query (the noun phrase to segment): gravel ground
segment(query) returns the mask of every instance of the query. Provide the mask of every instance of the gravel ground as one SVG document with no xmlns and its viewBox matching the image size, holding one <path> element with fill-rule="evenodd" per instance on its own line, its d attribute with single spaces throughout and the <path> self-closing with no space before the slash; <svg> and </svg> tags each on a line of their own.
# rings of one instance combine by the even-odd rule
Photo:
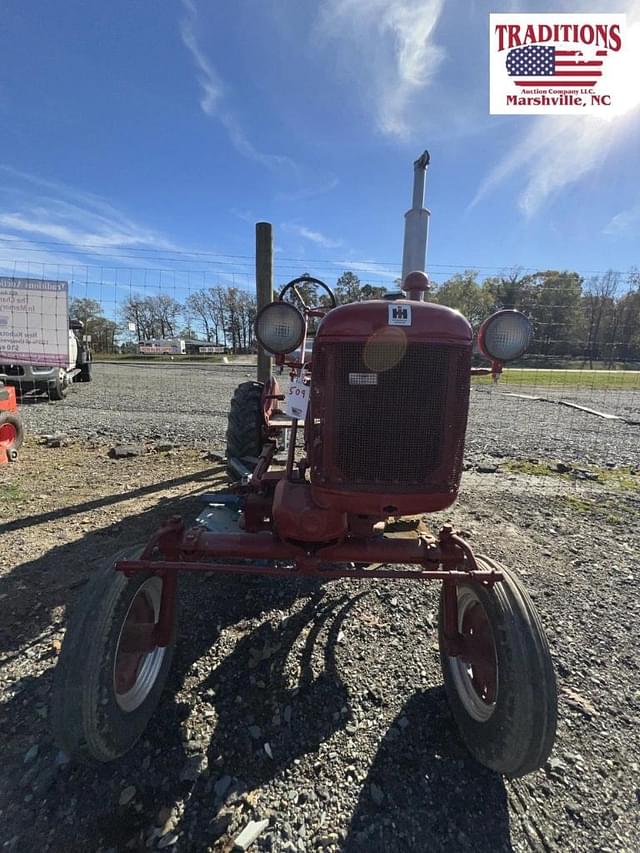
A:
<svg viewBox="0 0 640 853">
<path fill-rule="evenodd" d="M 179 645 L 171 679 L 144 739 L 122 761 L 99 767 L 72 767 L 52 744 L 47 723 L 51 678 L 63 634 L 67 607 L 72 607 L 92 571 L 108 555 L 146 537 L 162 517 L 178 512 L 192 518 L 199 509 L 197 493 L 222 486 L 221 471 L 192 449 L 114 461 L 99 437 L 67 447 L 46 448 L 29 439 L 18 463 L 2 470 L 0 577 L 0 720 L 4 741 L 0 796 L 0 846 L 9 851 L 229 851 L 250 820 L 267 822 L 252 851 L 509 851 L 637 851 L 640 847 L 640 771 L 637 557 L 640 546 L 638 479 L 602 483 L 510 473 L 506 467 L 484 474 L 468 471 L 451 518 L 476 547 L 520 571 L 540 609 L 556 665 L 561 696 L 556 750 L 544 770 L 512 783 L 474 763 L 459 740 L 443 692 L 437 652 L 437 585 L 387 581 L 314 583 L 292 580 L 186 577 L 182 586 Z M 98 405 L 101 377 L 92 388 L 80 386 L 65 405 L 27 407 L 31 429 L 73 431 L 96 430 L 106 413 Z M 118 386 L 138 415 L 113 412 L 113 427 L 126 436 L 152 438 L 141 430 L 150 382 Z M 195 425 L 184 417 L 185 436 L 209 445 L 219 443 L 224 424 L 202 414 Z M 214 413 L 243 372 L 235 368 L 205 379 Z M 514 402 L 476 394 L 473 405 L 504 416 Z M 178 382 L 165 395 L 171 412 L 183 405 Z M 157 415 L 155 430 L 164 437 L 175 416 Z"/>
<path fill-rule="evenodd" d="M 582 465 L 638 467 L 638 426 L 603 419 L 549 402 L 522 400 L 505 392 L 565 399 L 639 421 L 640 393 L 515 387 L 473 390 L 462 496 L 450 516 L 476 547 L 519 570 L 543 615 L 561 687 L 557 748 L 545 769 L 510 783 L 473 762 L 458 738 L 442 689 L 437 650 L 437 586 L 405 582 L 308 582 L 186 577 L 182 588 L 180 641 L 171 679 L 145 739 L 119 763 L 95 768 L 72 767 L 51 742 L 48 726 L 50 685 L 67 615 L 89 576 L 106 556 L 148 536 L 160 519 L 176 512 L 195 517 L 198 492 L 224 487 L 221 472 L 204 459 L 202 450 L 223 448 L 228 402 L 237 384 L 254 376 L 253 365 L 95 365 L 94 383 L 73 387 L 64 403 L 26 402 L 21 409 L 30 435 L 18 464 L 3 469 L 0 485 L 0 724 L 5 735 L 0 795 L 0 847 L 12 851 L 229 850 L 250 820 L 268 820 L 252 851 L 309 851 L 635 851 L 640 848 L 640 773 L 637 555 L 640 549 L 640 482 L 628 472 L 601 482 L 517 474 L 508 468 L 511 459 L 560 460 Z M 146 445 L 146 455 L 117 462 L 106 457 L 109 446 L 122 442 Z M 55 448 L 39 446 L 36 435 L 55 432 L 67 435 L 71 445 Z M 152 450 L 168 440 L 177 446 L 167 453 Z"/>
<path fill-rule="evenodd" d="M 105 363 L 94 365 L 94 382 L 71 387 L 67 400 L 61 403 L 35 402 L 22 406 L 27 429 L 36 434 L 62 432 L 72 437 L 99 438 L 116 442 L 152 442 L 165 438 L 191 447 L 223 446 L 229 401 L 237 384 L 255 377 L 254 365 L 223 365 L 207 364 L 177 365 L 121 364 Z M 603 419 L 552 403 L 525 400 L 506 396 L 504 392 L 560 397 L 586 406 L 640 421 L 640 392 L 626 391 L 572 390 L 560 395 L 557 389 L 509 385 L 490 391 L 484 386 L 473 391 L 467 445 L 467 458 L 474 462 L 488 456 L 523 458 L 547 457 L 598 464 L 636 465 L 639 461 L 638 444 L 640 427 Z"/>
</svg>

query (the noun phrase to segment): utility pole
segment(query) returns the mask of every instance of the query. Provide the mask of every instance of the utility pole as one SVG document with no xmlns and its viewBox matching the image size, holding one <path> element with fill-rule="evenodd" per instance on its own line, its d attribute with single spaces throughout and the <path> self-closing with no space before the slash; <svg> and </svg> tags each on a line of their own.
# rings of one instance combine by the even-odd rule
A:
<svg viewBox="0 0 640 853">
<path fill-rule="evenodd" d="M 258 312 L 265 306 L 273 301 L 273 241 L 272 224 L 268 222 L 257 222 L 256 227 L 256 284 L 257 306 Z M 264 383 L 271 377 L 271 356 L 257 343 L 258 354 L 257 359 L 257 380 Z"/>
<path fill-rule="evenodd" d="M 425 272 L 429 221 L 430 211 L 423 206 L 425 193 L 426 173 L 430 160 L 429 152 L 425 150 L 423 154 L 414 162 L 414 178 L 412 208 L 406 212 L 402 272 L 402 282 L 410 272 L 417 271 Z"/>
</svg>

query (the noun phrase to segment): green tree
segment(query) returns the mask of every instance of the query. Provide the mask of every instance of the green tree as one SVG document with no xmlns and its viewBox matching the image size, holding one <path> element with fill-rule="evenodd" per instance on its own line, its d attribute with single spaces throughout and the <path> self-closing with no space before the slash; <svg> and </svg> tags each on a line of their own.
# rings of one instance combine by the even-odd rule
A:
<svg viewBox="0 0 640 853">
<path fill-rule="evenodd" d="M 337 304 L 347 304 L 353 302 L 362 301 L 362 293 L 360 280 L 356 274 L 350 271 L 345 271 L 337 280 L 334 291 L 336 298 Z"/>
<path fill-rule="evenodd" d="M 463 273 L 457 273 L 443 283 L 436 292 L 434 298 L 435 302 L 458 310 L 468 319 L 472 326 L 477 326 L 490 313 L 492 305 L 492 296 L 489 290 L 482 287 L 477 280 L 477 271 L 467 270 Z"/>
<path fill-rule="evenodd" d="M 579 338 L 580 308 L 582 293 L 582 278 L 578 273 L 570 271 L 545 270 L 527 276 L 521 292 L 519 308 L 531 317 L 534 324 L 534 339 L 530 352 L 545 355 L 565 355 L 573 353 L 576 348 L 576 339 Z"/>
<path fill-rule="evenodd" d="M 493 310 L 518 308 L 522 303 L 528 284 L 528 277 L 522 275 L 520 269 L 516 268 L 498 276 L 486 278 L 482 286 L 487 293 Z"/>
<path fill-rule="evenodd" d="M 366 283 L 361 288 L 362 299 L 365 300 L 377 299 L 382 298 L 387 291 L 385 287 L 373 285 Z"/>
<path fill-rule="evenodd" d="M 84 326 L 83 334 L 91 337 L 91 348 L 96 352 L 113 352 L 115 348 L 115 337 L 117 330 L 117 324 L 103 316 L 101 303 L 96 300 L 89 298 L 73 298 L 70 303 L 70 317 L 81 320 Z"/>
</svg>

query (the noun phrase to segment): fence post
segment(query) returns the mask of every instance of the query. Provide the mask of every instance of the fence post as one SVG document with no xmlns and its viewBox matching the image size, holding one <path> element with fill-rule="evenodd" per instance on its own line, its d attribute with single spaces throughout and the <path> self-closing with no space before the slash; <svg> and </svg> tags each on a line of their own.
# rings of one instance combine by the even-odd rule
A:
<svg viewBox="0 0 640 853">
<path fill-rule="evenodd" d="M 257 309 L 259 310 L 273 300 L 273 245 L 272 224 L 268 222 L 257 222 L 256 227 L 256 281 Z M 265 352 L 261 346 L 257 343 L 257 381 L 266 382 L 271 374 L 271 356 Z"/>
</svg>

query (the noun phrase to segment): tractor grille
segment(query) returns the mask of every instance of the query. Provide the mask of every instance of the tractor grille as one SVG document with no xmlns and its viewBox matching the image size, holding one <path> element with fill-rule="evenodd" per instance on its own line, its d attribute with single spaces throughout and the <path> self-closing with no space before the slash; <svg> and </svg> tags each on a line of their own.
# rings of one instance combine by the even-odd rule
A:
<svg viewBox="0 0 640 853">
<path fill-rule="evenodd" d="M 468 406 L 470 355 L 468 348 L 412 343 L 404 348 L 392 343 L 379 343 L 374 349 L 362 343 L 322 344 L 314 359 L 315 398 L 320 404 L 313 409 L 321 415 L 317 427 L 322 451 L 314 455 L 314 479 L 324 485 L 347 491 L 384 491 L 392 493 L 447 492 L 457 487 L 460 475 Z"/>
</svg>

